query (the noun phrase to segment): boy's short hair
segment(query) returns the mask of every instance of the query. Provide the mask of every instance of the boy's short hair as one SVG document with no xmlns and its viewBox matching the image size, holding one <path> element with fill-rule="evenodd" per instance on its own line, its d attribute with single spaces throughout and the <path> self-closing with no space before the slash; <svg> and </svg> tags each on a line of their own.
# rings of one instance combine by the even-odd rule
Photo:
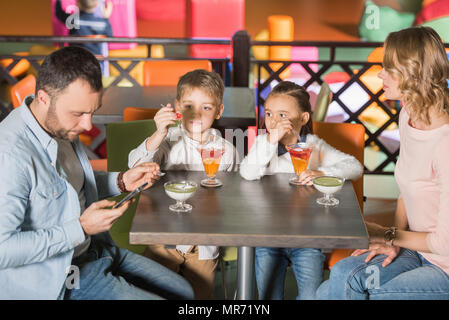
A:
<svg viewBox="0 0 449 320">
<path fill-rule="evenodd" d="M 222 104 L 223 97 L 224 93 L 224 84 L 222 79 L 217 73 L 208 71 L 203 69 L 198 69 L 189 72 L 180 77 L 177 86 L 177 91 L 176 98 L 179 102 L 182 96 L 187 90 L 195 88 L 199 88 L 203 89 L 208 92 L 209 95 L 216 99 L 217 105 L 218 106 Z"/>
<path fill-rule="evenodd" d="M 78 4 L 84 9 L 90 10 L 93 9 L 98 6 L 98 0 L 78 0 Z"/>
</svg>

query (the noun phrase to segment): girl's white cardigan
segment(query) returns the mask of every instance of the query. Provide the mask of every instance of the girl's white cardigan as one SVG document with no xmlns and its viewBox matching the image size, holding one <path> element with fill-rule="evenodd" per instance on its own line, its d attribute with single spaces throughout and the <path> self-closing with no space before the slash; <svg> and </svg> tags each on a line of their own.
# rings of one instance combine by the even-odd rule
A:
<svg viewBox="0 0 449 320">
<path fill-rule="evenodd" d="M 255 180 L 267 175 L 278 173 L 294 173 L 294 171 L 290 156 L 288 152 L 278 157 L 278 144 L 272 144 L 268 142 L 266 133 L 258 136 L 249 152 L 240 165 L 240 175 L 247 180 Z M 341 177 L 352 180 L 358 178 L 363 172 L 363 167 L 357 159 L 334 148 L 315 135 L 310 134 L 305 138 L 308 144 L 313 145 L 313 151 L 309 160 L 308 169 L 322 171 L 327 175 L 331 175 Z"/>
</svg>

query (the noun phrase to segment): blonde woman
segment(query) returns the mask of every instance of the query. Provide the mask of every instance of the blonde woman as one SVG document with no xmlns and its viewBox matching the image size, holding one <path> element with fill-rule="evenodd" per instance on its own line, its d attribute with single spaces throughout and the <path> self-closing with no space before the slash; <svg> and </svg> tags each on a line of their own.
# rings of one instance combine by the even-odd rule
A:
<svg viewBox="0 0 449 320">
<path fill-rule="evenodd" d="M 398 199 L 394 226 L 386 227 L 371 223 L 367 223 L 370 240 L 369 250 L 355 250 L 352 256 L 342 260 L 333 266 L 329 279 L 320 286 L 317 292 L 318 299 L 449 299 L 449 112 L 449 90 L 446 85 L 449 74 L 449 62 L 441 39 L 433 29 L 426 27 L 414 27 L 391 33 L 385 41 L 384 69 L 378 75 L 383 81 L 386 99 L 401 100 L 403 106 L 399 116 L 399 125 L 401 141 L 401 148 L 395 171 L 395 177 L 401 193 Z"/>
</svg>

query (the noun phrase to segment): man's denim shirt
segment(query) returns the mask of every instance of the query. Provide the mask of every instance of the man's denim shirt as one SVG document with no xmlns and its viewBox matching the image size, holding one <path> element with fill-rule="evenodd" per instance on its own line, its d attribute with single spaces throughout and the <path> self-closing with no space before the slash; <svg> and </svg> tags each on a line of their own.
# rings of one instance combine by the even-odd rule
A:
<svg viewBox="0 0 449 320">
<path fill-rule="evenodd" d="M 62 297 L 65 290 L 65 283 L 71 264 L 74 248 L 86 239 L 80 223 L 80 207 L 77 193 L 71 185 L 56 172 L 57 152 L 57 142 L 44 131 L 35 118 L 28 107 L 34 96 L 28 96 L 22 105 L 10 113 L 0 124 L 0 299 L 57 299 Z M 84 172 L 86 204 L 86 208 L 95 201 L 119 193 L 116 183 L 117 173 L 94 172 L 78 138 L 73 145 Z M 108 233 L 103 233 L 92 237 L 113 243 Z"/>
</svg>

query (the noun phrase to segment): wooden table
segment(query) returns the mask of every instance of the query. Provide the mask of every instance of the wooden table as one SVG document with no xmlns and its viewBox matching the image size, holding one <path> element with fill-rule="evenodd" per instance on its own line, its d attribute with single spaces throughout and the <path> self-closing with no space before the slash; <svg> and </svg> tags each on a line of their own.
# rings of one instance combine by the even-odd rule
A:
<svg viewBox="0 0 449 320">
<path fill-rule="evenodd" d="M 288 180 L 292 174 L 278 174 L 265 177 L 258 181 L 245 181 L 237 172 L 229 173 L 221 172 L 216 176 L 223 181 L 223 186 L 215 189 L 199 187 L 195 195 L 187 201 L 194 209 L 188 214 L 177 214 L 169 211 L 168 206 L 175 202 L 166 195 L 163 186 L 166 181 L 188 179 L 199 183 L 206 175 L 202 172 L 170 171 L 151 188 L 142 192 L 130 233 L 130 244 L 195 244 L 239 247 L 238 258 L 238 299 L 254 299 L 254 247 L 262 246 L 269 247 L 355 248 L 368 248 L 368 236 L 352 184 L 348 181 L 336 196 L 341 201 L 337 207 L 327 208 L 317 204 L 316 199 L 322 195 L 312 187 L 289 185 Z"/>
</svg>

